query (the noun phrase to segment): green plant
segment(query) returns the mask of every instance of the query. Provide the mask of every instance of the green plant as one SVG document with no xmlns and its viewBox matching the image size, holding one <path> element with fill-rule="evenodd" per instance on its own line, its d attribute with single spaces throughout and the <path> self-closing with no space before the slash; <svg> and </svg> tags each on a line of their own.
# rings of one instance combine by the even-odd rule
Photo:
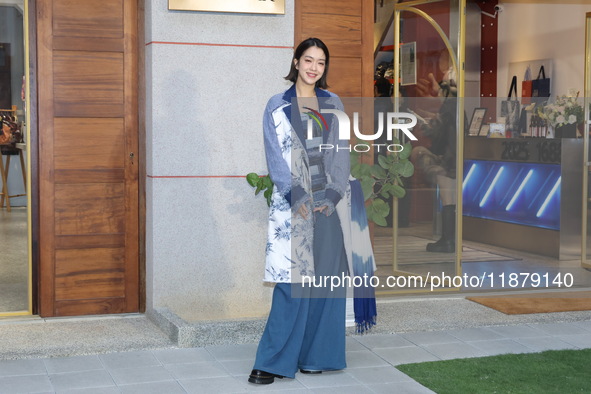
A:
<svg viewBox="0 0 591 394">
<path fill-rule="evenodd" d="M 250 173 L 245 176 L 247 181 L 251 186 L 256 188 L 255 195 L 257 195 L 262 191 L 264 191 L 263 195 L 266 199 L 268 207 L 271 205 L 271 200 L 273 188 L 273 183 L 268 174 L 263 176 L 256 173 Z"/>
<path fill-rule="evenodd" d="M 360 159 L 362 154 L 352 151 L 351 156 L 352 167 L 351 168 L 351 174 L 360 181 L 365 200 L 370 202 L 366 205 L 368 219 L 381 226 L 387 226 L 386 218 L 390 212 L 390 206 L 386 201 L 391 197 L 400 198 L 404 197 L 406 193 L 402 179 L 413 175 L 414 171 L 414 165 L 408 160 L 413 147 L 410 143 L 406 143 L 401 151 L 378 156 L 378 163 L 373 165 L 362 163 Z M 398 140 L 394 139 L 391 146 L 400 146 Z"/>
</svg>

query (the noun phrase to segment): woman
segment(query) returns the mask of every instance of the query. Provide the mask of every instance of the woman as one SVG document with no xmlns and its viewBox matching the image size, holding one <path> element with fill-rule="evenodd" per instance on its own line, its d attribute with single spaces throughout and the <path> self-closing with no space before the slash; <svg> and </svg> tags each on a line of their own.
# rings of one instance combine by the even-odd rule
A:
<svg viewBox="0 0 591 394">
<path fill-rule="evenodd" d="M 340 276 L 348 271 L 341 227 L 335 208 L 346 192 L 349 174 L 349 151 L 345 149 L 318 150 L 321 143 L 345 147 L 349 141 L 338 141 L 336 117 L 321 113 L 322 109 L 343 109 L 340 99 L 334 94 L 326 90 L 329 64 L 329 51 L 325 44 L 317 38 L 308 38 L 295 49 L 290 71 L 286 79 L 295 82 L 288 90 L 270 98 L 264 114 L 264 140 L 268 168 L 274 187 L 269 217 L 269 227 L 266 260 L 265 281 L 276 283 L 269 317 L 258 348 L 254 368 L 248 380 L 256 384 L 271 384 L 276 376 L 294 378 L 298 368 L 303 374 L 345 369 L 345 289 L 320 289 L 301 285 L 307 276 Z"/>
</svg>

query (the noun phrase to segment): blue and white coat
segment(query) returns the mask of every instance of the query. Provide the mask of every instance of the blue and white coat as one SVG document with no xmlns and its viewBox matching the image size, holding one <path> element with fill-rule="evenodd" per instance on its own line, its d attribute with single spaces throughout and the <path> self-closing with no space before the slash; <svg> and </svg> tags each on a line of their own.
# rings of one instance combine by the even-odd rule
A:
<svg viewBox="0 0 591 394">
<path fill-rule="evenodd" d="M 296 99 L 295 84 L 289 90 L 274 96 L 268 101 L 263 118 L 263 127 L 266 157 L 269 173 L 274 185 L 270 209 L 264 281 L 279 283 L 300 283 L 302 276 L 314 276 L 313 245 L 313 205 L 308 158 L 305 147 L 305 129 L 297 112 L 292 121 L 292 100 Z M 323 132 L 323 143 L 344 148 L 327 150 L 323 154 L 323 160 L 328 182 L 326 189 L 326 198 L 336 206 L 347 190 L 350 168 L 348 147 L 349 141 L 338 140 L 338 126 L 336 117 L 332 115 L 324 115 L 329 125 L 328 132 Z M 330 108 L 343 110 L 342 102 L 336 95 L 328 91 L 316 88 L 320 109 Z M 305 203 L 310 213 L 307 219 L 294 213 Z"/>
</svg>

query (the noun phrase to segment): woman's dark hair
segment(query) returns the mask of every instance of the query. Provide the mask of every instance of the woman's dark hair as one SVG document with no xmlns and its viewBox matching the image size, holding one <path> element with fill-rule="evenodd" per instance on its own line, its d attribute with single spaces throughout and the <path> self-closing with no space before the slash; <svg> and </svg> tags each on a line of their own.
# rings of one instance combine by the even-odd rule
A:
<svg viewBox="0 0 591 394">
<path fill-rule="evenodd" d="M 311 47 L 317 47 L 321 49 L 324 53 L 326 58 L 325 63 L 325 67 L 324 72 L 322 76 L 316 83 L 316 87 L 324 89 L 328 88 L 327 79 L 328 72 L 329 68 L 329 61 L 330 55 L 327 47 L 320 39 L 311 37 L 301 42 L 296 49 L 293 56 L 289 73 L 285 78 L 285 79 L 295 83 L 298 77 L 298 72 L 293 61 L 297 59 L 299 63 L 299 61 L 304 52 Z"/>
</svg>

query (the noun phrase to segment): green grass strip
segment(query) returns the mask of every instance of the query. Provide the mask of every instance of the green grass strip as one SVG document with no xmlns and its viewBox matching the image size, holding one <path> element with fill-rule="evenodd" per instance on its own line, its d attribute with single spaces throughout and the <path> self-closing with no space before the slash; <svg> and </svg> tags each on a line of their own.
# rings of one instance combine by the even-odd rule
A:
<svg viewBox="0 0 591 394">
<path fill-rule="evenodd" d="M 521 394 L 534 393 L 591 393 L 591 349 L 579 350 L 546 351 L 541 353 L 511 354 L 487 357 L 462 359 L 399 365 L 398 369 L 438 394 L 489 393 L 517 393 Z"/>
</svg>

